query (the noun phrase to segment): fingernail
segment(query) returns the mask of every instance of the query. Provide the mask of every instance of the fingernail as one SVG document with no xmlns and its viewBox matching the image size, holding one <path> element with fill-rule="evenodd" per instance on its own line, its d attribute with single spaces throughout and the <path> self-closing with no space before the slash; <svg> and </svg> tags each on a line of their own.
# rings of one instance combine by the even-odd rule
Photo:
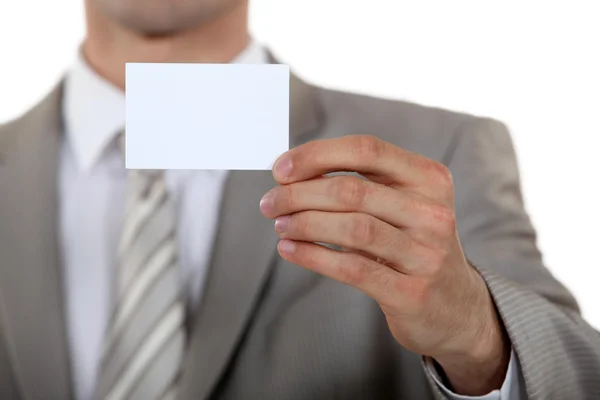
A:
<svg viewBox="0 0 600 400">
<path fill-rule="evenodd" d="M 279 243 L 279 248 L 280 252 L 288 254 L 290 254 L 294 252 L 296 248 L 296 244 L 292 241 L 288 240 L 281 240 Z"/>
<path fill-rule="evenodd" d="M 286 155 L 280 158 L 275 164 L 274 169 L 274 174 L 276 179 L 284 179 L 290 176 L 292 172 L 292 161 L 290 157 Z"/>
<path fill-rule="evenodd" d="M 260 202 L 260 210 L 265 214 L 273 210 L 274 208 L 275 193 L 275 189 L 272 189 L 264 195 Z"/>
<path fill-rule="evenodd" d="M 281 233 L 285 232 L 288 228 L 290 223 L 291 216 L 281 216 L 276 219 L 274 228 L 276 232 Z"/>
</svg>

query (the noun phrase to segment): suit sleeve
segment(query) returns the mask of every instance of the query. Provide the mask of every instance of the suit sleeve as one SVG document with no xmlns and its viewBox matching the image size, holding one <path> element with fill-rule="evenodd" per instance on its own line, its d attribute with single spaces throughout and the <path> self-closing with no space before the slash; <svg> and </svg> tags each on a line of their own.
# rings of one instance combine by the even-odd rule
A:
<svg viewBox="0 0 600 400">
<path fill-rule="evenodd" d="M 451 400 L 526 400 L 527 396 L 525 389 L 525 385 L 521 383 L 522 379 L 520 378 L 521 374 L 514 351 L 511 351 L 510 360 L 505 378 L 501 388 L 492 391 L 482 396 L 472 396 L 460 395 L 453 392 L 442 383 L 442 380 L 438 374 L 432 358 L 424 358 L 425 367 L 429 379 L 434 381 L 441 394 Z"/>
<path fill-rule="evenodd" d="M 541 255 L 536 245 L 536 235 L 523 204 L 516 158 L 509 132 L 502 123 L 489 119 L 475 119 L 465 123 L 458 131 L 447 162 L 453 175 L 455 188 L 455 207 L 462 246 L 467 257 L 481 274 L 489 289 L 516 353 L 528 399 L 600 399 L 600 334 L 583 320 L 573 296 L 552 275 L 543 264 Z M 432 389 L 438 398 L 445 398 L 431 379 Z"/>
</svg>

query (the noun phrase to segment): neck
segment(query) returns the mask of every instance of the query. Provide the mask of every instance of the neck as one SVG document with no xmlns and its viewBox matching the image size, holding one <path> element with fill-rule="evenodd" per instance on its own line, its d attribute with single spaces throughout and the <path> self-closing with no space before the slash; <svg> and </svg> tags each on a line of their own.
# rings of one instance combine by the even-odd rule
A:
<svg viewBox="0 0 600 400">
<path fill-rule="evenodd" d="M 108 19 L 87 2 L 86 14 L 87 26 L 87 34 L 82 48 L 84 56 L 91 67 L 101 76 L 123 90 L 125 86 L 125 62 L 190 62 L 213 63 L 228 63 L 247 47 L 250 40 L 248 32 L 247 17 L 247 4 L 240 5 L 220 17 L 183 32 L 157 37 L 146 36 L 128 29 Z"/>
</svg>

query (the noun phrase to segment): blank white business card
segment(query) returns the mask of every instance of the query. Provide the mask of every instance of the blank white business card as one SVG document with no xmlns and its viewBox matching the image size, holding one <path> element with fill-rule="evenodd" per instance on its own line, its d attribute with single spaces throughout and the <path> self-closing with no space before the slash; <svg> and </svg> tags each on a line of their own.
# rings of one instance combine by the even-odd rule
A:
<svg viewBox="0 0 600 400">
<path fill-rule="evenodd" d="M 276 158 L 289 149 L 289 67 L 285 65 L 237 64 L 205 64 L 127 63 L 126 71 L 126 169 L 209 169 L 232 170 L 270 170 Z"/>
</svg>

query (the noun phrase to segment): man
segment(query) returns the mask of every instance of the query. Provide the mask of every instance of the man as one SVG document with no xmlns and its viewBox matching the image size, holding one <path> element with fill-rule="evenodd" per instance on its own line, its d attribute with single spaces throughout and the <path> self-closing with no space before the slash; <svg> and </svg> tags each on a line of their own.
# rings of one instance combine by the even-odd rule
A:
<svg viewBox="0 0 600 400">
<path fill-rule="evenodd" d="M 600 336 L 580 318 L 574 298 L 545 270 L 535 243 L 535 233 L 523 208 L 513 148 L 505 127 L 499 122 L 406 103 L 382 100 L 316 88 L 293 77 L 291 81 L 291 140 L 294 148 L 279 158 L 272 172 L 176 171 L 125 171 L 121 147 L 124 124 L 124 62 L 275 62 L 267 51 L 248 38 L 246 0 L 86 0 L 87 33 L 78 62 L 49 96 L 23 117 L 0 128 L 0 306 L 0 399 L 416 399 L 439 398 L 591 399 L 600 397 Z"/>
</svg>

